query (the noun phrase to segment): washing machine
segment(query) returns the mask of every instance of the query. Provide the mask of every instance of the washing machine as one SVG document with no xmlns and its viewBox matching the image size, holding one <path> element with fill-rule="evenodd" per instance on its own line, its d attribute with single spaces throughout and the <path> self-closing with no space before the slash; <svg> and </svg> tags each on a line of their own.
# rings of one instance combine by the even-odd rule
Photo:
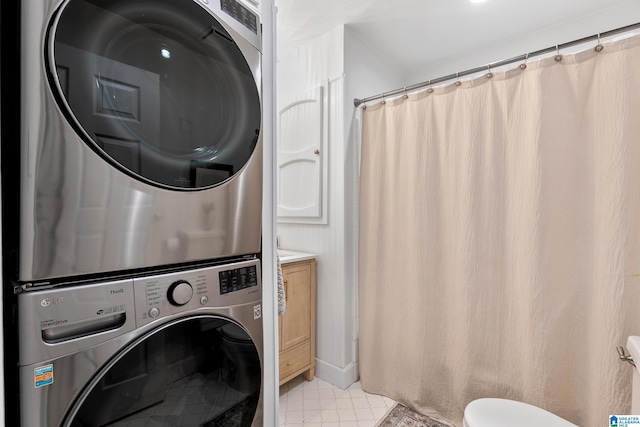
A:
<svg viewBox="0 0 640 427">
<path fill-rule="evenodd" d="M 24 287 L 40 288 L 96 276 L 110 277 L 119 272 L 196 263 L 210 260 L 249 257 L 260 252 L 262 180 L 261 22 L 258 14 L 239 0 L 21 0 L 19 34 L 20 73 L 11 84 L 19 84 L 17 141 L 3 141 L 3 190 L 6 201 L 5 224 L 9 274 Z M 2 125 L 14 126 L 8 119 Z"/>
<path fill-rule="evenodd" d="M 203 268 L 27 292 L 18 295 L 20 344 L 19 351 L 20 426 L 34 427 L 161 426 L 169 427 L 190 426 L 208 427 L 233 426 L 262 426 L 263 376 L 263 346 L 260 263 L 255 259 Z M 230 328 L 238 342 L 230 342 L 225 336 Z"/>
</svg>

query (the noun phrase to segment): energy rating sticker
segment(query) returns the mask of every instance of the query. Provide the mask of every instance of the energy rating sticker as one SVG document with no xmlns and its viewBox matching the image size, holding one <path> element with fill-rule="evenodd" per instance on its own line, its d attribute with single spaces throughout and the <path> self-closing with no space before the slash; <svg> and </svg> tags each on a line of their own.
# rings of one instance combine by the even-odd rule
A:
<svg viewBox="0 0 640 427">
<path fill-rule="evenodd" d="M 54 382 L 53 369 L 53 364 L 42 366 L 34 369 L 34 384 L 35 388 L 37 388 L 52 384 Z"/>
</svg>

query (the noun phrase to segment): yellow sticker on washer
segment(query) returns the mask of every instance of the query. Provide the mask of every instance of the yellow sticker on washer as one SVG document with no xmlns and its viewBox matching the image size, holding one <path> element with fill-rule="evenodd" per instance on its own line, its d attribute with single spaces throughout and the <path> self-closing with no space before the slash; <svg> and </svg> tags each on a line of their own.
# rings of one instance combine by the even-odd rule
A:
<svg viewBox="0 0 640 427">
<path fill-rule="evenodd" d="M 53 364 L 42 366 L 34 369 L 34 384 L 35 388 L 37 388 L 52 384 L 54 381 L 53 368 Z"/>
</svg>

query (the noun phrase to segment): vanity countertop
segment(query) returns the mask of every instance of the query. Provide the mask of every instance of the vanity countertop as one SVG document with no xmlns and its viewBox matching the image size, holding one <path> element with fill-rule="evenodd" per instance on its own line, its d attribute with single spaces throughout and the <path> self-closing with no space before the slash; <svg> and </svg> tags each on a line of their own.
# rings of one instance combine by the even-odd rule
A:
<svg viewBox="0 0 640 427">
<path fill-rule="evenodd" d="M 312 259 L 317 259 L 317 254 L 308 253 L 289 250 L 279 249 L 277 251 L 281 264 L 283 264 L 300 261 Z"/>
</svg>

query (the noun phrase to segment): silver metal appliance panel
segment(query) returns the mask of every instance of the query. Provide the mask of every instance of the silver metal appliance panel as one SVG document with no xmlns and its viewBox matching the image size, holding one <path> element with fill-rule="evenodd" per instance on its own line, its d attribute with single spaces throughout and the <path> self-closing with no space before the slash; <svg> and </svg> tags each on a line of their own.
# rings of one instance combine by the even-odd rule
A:
<svg viewBox="0 0 640 427">
<path fill-rule="evenodd" d="M 189 310 L 196 310 L 204 306 L 225 307 L 230 307 L 247 303 L 249 301 L 259 301 L 262 295 L 259 278 L 260 272 L 256 261 L 247 261 L 226 265 L 221 268 L 206 268 L 133 279 L 134 285 L 136 312 L 136 324 L 138 328 L 155 321 L 157 317 L 177 314 Z M 188 301 L 181 306 L 175 306 L 170 300 L 172 287 L 180 283 L 186 283 L 192 294 Z M 230 271 L 236 271 L 235 281 L 239 282 L 241 277 L 248 282 L 241 285 L 237 282 L 233 291 L 229 282 L 221 286 L 220 279 L 220 273 L 223 269 L 225 275 Z M 226 293 L 221 292 L 222 287 L 226 289 Z"/>
<path fill-rule="evenodd" d="M 114 364 L 125 348 L 135 344 L 147 334 L 189 319 L 201 317 L 221 317 L 238 324 L 246 330 L 253 342 L 260 357 L 260 363 L 263 369 L 263 328 L 260 308 L 262 295 L 260 279 L 256 289 L 249 288 L 234 292 L 238 296 L 233 299 L 237 305 L 221 307 L 213 305 L 225 300 L 214 289 L 220 283 L 211 283 L 207 292 L 212 297 L 206 305 L 195 308 L 184 307 L 171 315 L 160 316 L 151 322 L 141 321 L 142 327 L 132 328 L 130 323 L 123 325 L 119 329 L 52 344 L 44 343 L 41 333 L 48 323 L 89 318 L 98 317 L 93 311 L 96 307 L 125 304 L 127 314 L 135 312 L 134 307 L 146 307 L 149 298 L 145 295 L 141 300 L 134 301 L 134 294 L 130 292 L 133 280 L 122 281 L 55 290 L 27 292 L 18 296 L 19 306 L 19 327 L 21 339 L 27 342 L 21 347 L 19 365 L 22 425 L 28 426 L 51 427 L 68 426 L 61 421 L 70 418 L 68 413 L 77 399 L 81 399 L 100 380 L 100 376 Z M 172 279 L 181 280 L 194 276 L 214 277 L 219 271 L 241 268 L 240 263 L 195 271 L 187 271 L 170 275 Z M 47 386 L 35 388 L 34 383 L 34 369 L 52 364 L 53 382 Z M 262 426 L 263 385 L 261 388 L 258 408 L 252 426 Z M 141 284 L 154 280 L 164 281 L 169 275 L 142 279 Z M 260 278 L 259 261 L 250 261 L 241 265 L 256 265 Z M 61 300 L 58 305 L 40 303 L 48 299 L 53 302 Z M 127 322 L 133 322 L 133 318 L 127 315 Z M 50 307 L 56 314 L 47 312 Z"/>
<path fill-rule="evenodd" d="M 20 341 L 19 346 L 19 364 L 25 365 L 64 356 L 101 343 L 130 332 L 136 328 L 133 279 L 105 283 L 24 293 L 18 296 L 18 319 Z"/>
<path fill-rule="evenodd" d="M 259 253 L 261 237 L 262 159 L 262 134 L 250 160 L 234 178 L 216 187 L 198 191 L 180 191 L 158 187 L 138 180 L 110 165 L 87 145 L 68 122 L 56 101 L 48 82 L 45 60 L 47 26 L 55 11 L 63 2 L 59 0 L 22 0 L 22 58 L 21 169 L 20 231 L 18 280 L 25 282 L 43 281 L 52 278 L 98 273 Z M 255 41 L 247 41 L 236 30 L 238 23 L 222 11 L 216 17 L 234 38 L 253 73 L 258 90 L 261 95 L 261 56 Z"/>
</svg>

